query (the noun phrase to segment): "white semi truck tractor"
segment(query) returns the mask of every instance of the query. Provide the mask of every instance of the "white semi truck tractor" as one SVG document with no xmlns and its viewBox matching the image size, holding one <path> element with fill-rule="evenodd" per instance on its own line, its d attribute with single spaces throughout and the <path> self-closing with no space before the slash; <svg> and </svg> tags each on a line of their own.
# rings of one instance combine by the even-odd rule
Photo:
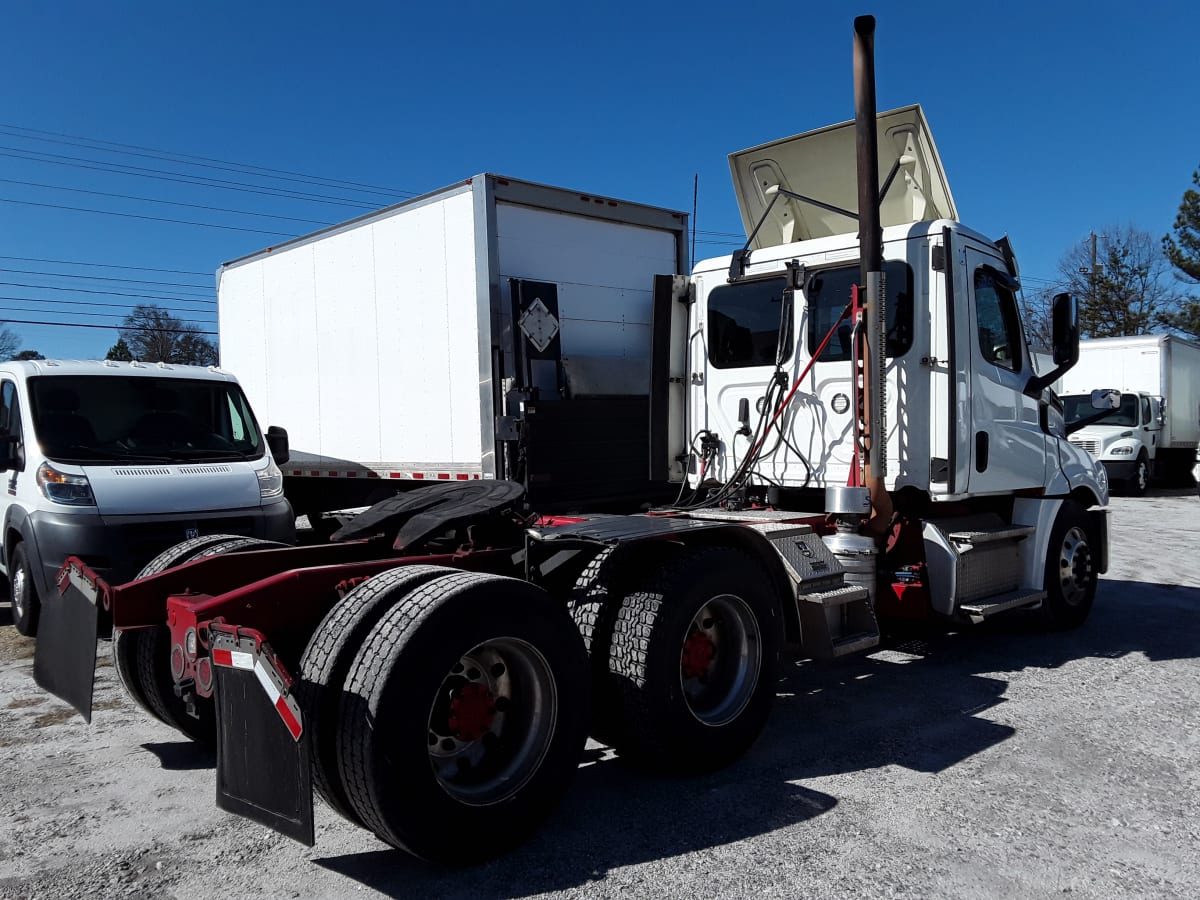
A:
<svg viewBox="0 0 1200 900">
<path fill-rule="evenodd" d="M 393 479 L 410 489 L 364 511 L 323 546 L 260 550 L 206 536 L 168 551 L 132 583 L 111 587 L 75 558 L 60 573 L 61 596 L 47 605 L 37 664 L 43 681 L 90 716 L 95 639 L 82 625 L 107 608 L 115 625 L 114 664 L 132 696 L 160 718 L 216 744 L 218 805 L 312 844 L 314 796 L 385 841 L 426 859 L 458 864 L 498 854 L 526 837 L 565 794 L 589 733 L 634 763 L 677 773 L 709 770 L 736 761 L 756 739 L 771 709 L 783 656 L 815 662 L 873 649 L 888 621 L 915 618 L 967 626 L 1000 614 L 1024 614 L 1054 630 L 1082 625 L 1107 562 L 1107 478 L 1089 455 L 1066 439 L 1062 409 L 1048 388 L 1078 357 L 1078 331 L 1071 297 L 1054 301 L 1053 371 L 1035 375 L 1015 302 L 1019 273 L 1011 248 L 961 224 L 921 108 L 875 114 L 872 18 L 855 20 L 856 121 L 732 154 L 730 162 L 749 241 L 739 252 L 624 286 L 633 259 L 672 260 L 683 214 L 618 213 L 620 202 L 578 192 L 541 192 L 491 175 L 450 209 L 432 197 L 415 203 L 428 214 L 413 292 L 396 271 L 376 277 L 394 244 L 353 239 L 373 218 L 271 250 L 260 273 L 242 271 L 247 292 L 273 290 L 266 266 L 280 267 L 289 289 L 268 299 L 325 315 L 356 292 L 389 293 L 401 314 L 344 329 L 343 360 L 362 342 L 431 360 L 447 341 L 461 348 L 456 368 L 422 367 L 421 378 L 394 381 L 373 406 L 357 407 L 353 384 L 327 395 L 322 380 L 339 359 L 300 354 L 313 416 L 338 403 L 395 424 L 397 436 L 442 454 L 395 471 L 448 476 Z M 520 220 L 573 197 L 571 211 L 523 242 Z M 439 228 L 456 217 L 473 221 L 473 244 L 440 248 Z M 649 509 L 615 514 L 604 499 L 640 498 Z M 513 207 L 498 211 L 485 195 L 489 185 Z M 422 392 L 449 406 L 432 411 Z M 343 277 L 323 266 L 337 256 Z"/>
</svg>

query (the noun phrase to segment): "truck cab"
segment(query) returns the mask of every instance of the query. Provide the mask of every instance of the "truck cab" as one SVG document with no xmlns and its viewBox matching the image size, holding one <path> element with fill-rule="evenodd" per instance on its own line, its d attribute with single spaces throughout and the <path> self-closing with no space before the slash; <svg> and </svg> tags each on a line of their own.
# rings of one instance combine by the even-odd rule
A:
<svg viewBox="0 0 1200 900">
<path fill-rule="evenodd" d="M 1083 450 L 1067 441 L 1047 376 L 1038 373 L 1021 325 L 1017 299 L 1019 269 L 1006 239 L 995 241 L 958 222 L 954 202 L 922 110 L 916 105 L 879 115 L 884 297 L 883 400 L 886 489 L 893 492 L 911 489 L 938 502 L 1014 494 L 1079 497 L 1087 506 L 1107 503 L 1107 481 Z M 799 384 L 781 419 L 781 437 L 771 440 L 754 468 L 754 479 L 782 489 L 814 489 L 846 484 L 856 459 L 855 372 L 851 319 L 842 317 L 854 285 L 862 283 L 853 209 L 853 128 L 847 123 L 733 154 L 730 161 L 749 240 L 746 253 L 698 262 L 687 285 L 686 315 L 676 312 L 684 351 L 676 361 L 684 441 L 674 444 L 675 455 L 706 443 L 712 450 L 704 466 L 692 465 L 689 480 L 726 480 L 748 452 L 759 416 L 772 413 L 783 393 L 772 394 L 772 383 Z"/>
<path fill-rule="evenodd" d="M 1163 427 L 1163 398 L 1153 396 L 1143 391 L 1123 391 L 1120 406 L 1105 416 L 1072 433 L 1070 439 L 1073 444 L 1091 455 L 1106 470 L 1110 483 L 1133 495 L 1140 495 L 1145 492 L 1157 458 Z M 1093 416 L 1089 395 L 1067 394 L 1062 397 L 1065 420 L 1068 425 Z"/>
</svg>

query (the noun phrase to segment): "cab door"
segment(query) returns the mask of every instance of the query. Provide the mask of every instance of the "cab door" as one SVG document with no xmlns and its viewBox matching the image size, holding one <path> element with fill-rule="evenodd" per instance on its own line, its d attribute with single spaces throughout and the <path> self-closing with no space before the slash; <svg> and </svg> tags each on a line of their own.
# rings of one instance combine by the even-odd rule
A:
<svg viewBox="0 0 1200 900">
<path fill-rule="evenodd" d="M 1000 257 L 987 255 L 968 245 L 964 255 L 966 285 L 971 300 L 967 340 L 971 366 L 969 403 L 971 422 L 967 451 L 971 462 L 968 471 L 969 493 L 996 493 L 1045 485 L 1047 437 L 1040 424 L 1038 401 L 1022 392 L 1034 372 L 1022 332 L 1014 282 Z"/>
</svg>

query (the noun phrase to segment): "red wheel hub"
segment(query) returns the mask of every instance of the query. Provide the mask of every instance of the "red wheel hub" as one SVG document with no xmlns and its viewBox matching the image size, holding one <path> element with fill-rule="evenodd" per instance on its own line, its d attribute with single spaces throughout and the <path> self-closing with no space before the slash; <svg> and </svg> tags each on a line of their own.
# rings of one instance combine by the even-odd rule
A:
<svg viewBox="0 0 1200 900">
<path fill-rule="evenodd" d="M 482 684 L 469 683 L 457 690 L 451 700 L 449 708 L 448 725 L 458 740 L 469 741 L 478 740 L 489 730 L 494 720 L 496 711 L 494 698 L 490 690 Z"/>
<path fill-rule="evenodd" d="M 685 641 L 681 657 L 681 668 L 683 675 L 687 678 L 697 678 L 705 674 L 709 669 L 716 654 L 716 648 L 711 638 L 702 631 L 693 631 Z"/>
</svg>

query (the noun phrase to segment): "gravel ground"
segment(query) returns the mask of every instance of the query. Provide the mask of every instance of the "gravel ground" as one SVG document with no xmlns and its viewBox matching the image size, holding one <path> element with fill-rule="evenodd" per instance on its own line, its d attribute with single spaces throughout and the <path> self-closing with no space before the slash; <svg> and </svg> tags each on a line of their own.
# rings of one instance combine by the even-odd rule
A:
<svg viewBox="0 0 1200 900">
<path fill-rule="evenodd" d="M 32 683 L 32 643 L 17 636 L 0 604 L 0 898 L 452 897 L 1041 897 L 1195 897 L 1200 875 L 1200 503 L 1194 493 L 1160 491 L 1145 498 L 1113 500 L 1112 562 L 1087 625 L 1069 634 L 1041 635 L 1014 621 L 892 644 L 868 656 L 793 670 L 780 686 L 777 706 L 765 735 L 741 763 L 712 777 L 674 780 L 639 775 L 599 751 L 585 764 L 563 805 L 533 841 L 498 861 L 462 871 L 438 870 L 410 859 L 317 806 L 317 846 L 311 850 L 214 807 L 213 757 L 131 706 L 102 655 L 91 727 Z"/>
</svg>

